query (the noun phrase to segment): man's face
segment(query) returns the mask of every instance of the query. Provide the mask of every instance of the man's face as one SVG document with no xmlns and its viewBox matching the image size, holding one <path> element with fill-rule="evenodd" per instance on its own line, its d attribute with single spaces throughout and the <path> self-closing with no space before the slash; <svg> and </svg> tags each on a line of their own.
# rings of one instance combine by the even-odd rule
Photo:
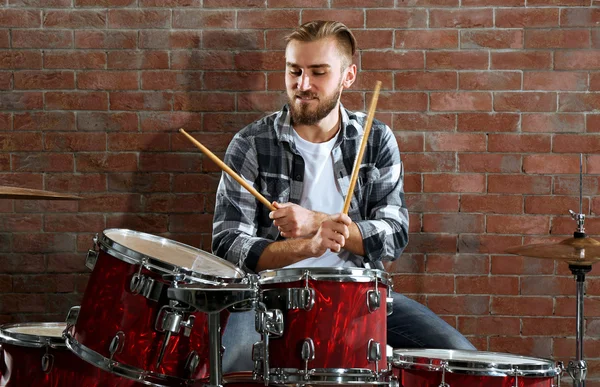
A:
<svg viewBox="0 0 600 387">
<path fill-rule="evenodd" d="M 342 57 L 339 52 L 334 38 L 326 38 L 312 42 L 302 42 L 293 40 L 289 42 L 286 48 L 286 87 L 293 123 L 297 125 L 312 125 L 318 123 L 335 109 L 338 105 L 341 93 L 346 83 L 348 69 L 342 70 Z"/>
</svg>

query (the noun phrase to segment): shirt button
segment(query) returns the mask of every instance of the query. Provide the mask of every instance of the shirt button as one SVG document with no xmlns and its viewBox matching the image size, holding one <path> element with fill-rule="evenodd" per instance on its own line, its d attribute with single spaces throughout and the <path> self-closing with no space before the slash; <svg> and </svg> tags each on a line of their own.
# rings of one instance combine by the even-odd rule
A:
<svg viewBox="0 0 600 387">
<path fill-rule="evenodd" d="M 302 178 L 303 177 L 299 174 L 295 176 L 295 180 L 300 181 Z"/>
</svg>

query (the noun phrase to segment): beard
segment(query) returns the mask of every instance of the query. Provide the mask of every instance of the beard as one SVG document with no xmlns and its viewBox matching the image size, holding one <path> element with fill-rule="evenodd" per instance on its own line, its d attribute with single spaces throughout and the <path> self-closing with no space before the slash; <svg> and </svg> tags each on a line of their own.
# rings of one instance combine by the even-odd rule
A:
<svg viewBox="0 0 600 387">
<path fill-rule="evenodd" d="M 339 89 L 331 95 L 323 97 L 323 99 L 319 99 L 316 94 L 311 93 L 310 91 L 304 92 L 299 91 L 288 95 L 292 123 L 298 125 L 313 125 L 317 123 L 327 116 L 337 105 L 343 89 L 340 81 Z M 317 98 L 317 106 L 311 109 L 311 102 L 296 104 L 296 97 L 311 98 Z"/>
</svg>

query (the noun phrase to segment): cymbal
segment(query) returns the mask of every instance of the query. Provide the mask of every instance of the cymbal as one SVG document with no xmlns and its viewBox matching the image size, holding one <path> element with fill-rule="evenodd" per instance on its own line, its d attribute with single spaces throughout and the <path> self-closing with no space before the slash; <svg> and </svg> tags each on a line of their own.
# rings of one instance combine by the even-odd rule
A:
<svg viewBox="0 0 600 387">
<path fill-rule="evenodd" d="M 570 238 L 554 244 L 535 244 L 511 247 L 505 251 L 508 253 L 529 257 L 564 261 L 572 265 L 589 266 L 600 261 L 600 242 L 592 238 L 587 237 L 583 238 Z"/>
<path fill-rule="evenodd" d="M 78 196 L 67 194 L 65 194 L 49 191 L 16 187 L 4 186 L 0 186 L 0 199 L 12 199 L 33 200 L 37 199 L 54 200 L 64 199 L 71 200 L 78 200 L 83 198 Z"/>
</svg>

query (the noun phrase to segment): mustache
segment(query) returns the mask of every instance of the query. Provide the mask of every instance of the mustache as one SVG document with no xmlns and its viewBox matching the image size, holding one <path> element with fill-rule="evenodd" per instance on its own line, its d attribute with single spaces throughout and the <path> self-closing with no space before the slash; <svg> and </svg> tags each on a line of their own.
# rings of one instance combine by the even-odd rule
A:
<svg viewBox="0 0 600 387">
<path fill-rule="evenodd" d="M 309 92 L 300 92 L 295 94 L 296 97 L 305 98 L 317 98 L 317 95 L 313 93 Z"/>
</svg>

